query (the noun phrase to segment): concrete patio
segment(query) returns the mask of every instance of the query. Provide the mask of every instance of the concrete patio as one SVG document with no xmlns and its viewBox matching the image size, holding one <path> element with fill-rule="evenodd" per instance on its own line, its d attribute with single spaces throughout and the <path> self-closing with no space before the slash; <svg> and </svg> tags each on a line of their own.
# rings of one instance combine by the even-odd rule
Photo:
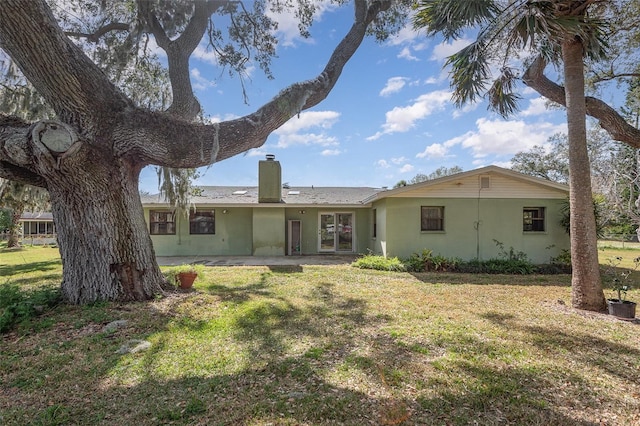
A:
<svg viewBox="0 0 640 426">
<path fill-rule="evenodd" d="M 290 266 L 313 265 L 347 265 L 353 262 L 359 256 L 355 255 L 304 255 L 302 256 L 183 256 L 157 257 L 158 264 L 162 266 L 172 266 L 191 263 L 200 264 L 207 266 Z"/>
</svg>

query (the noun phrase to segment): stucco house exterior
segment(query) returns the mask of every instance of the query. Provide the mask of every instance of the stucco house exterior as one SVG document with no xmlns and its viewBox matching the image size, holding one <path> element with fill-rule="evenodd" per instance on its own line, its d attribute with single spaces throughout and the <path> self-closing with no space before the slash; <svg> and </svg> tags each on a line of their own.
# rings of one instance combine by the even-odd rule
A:
<svg viewBox="0 0 640 426">
<path fill-rule="evenodd" d="M 270 154 L 266 160 L 259 161 L 258 187 L 222 187 L 204 186 L 200 195 L 193 198 L 195 209 L 186 217 L 174 213 L 167 202 L 157 195 L 144 196 L 142 200 L 146 219 L 157 256 L 213 256 L 217 255 L 270 256 L 360 253 L 371 252 L 387 256 L 407 257 L 414 252 L 430 249 L 436 254 L 465 259 L 486 259 L 498 256 L 497 240 L 507 248 L 525 252 L 533 263 L 545 263 L 569 246 L 569 237 L 560 224 L 562 206 L 569 193 L 568 186 L 524 175 L 495 165 L 391 190 L 365 187 L 283 187 L 281 164 Z"/>
</svg>

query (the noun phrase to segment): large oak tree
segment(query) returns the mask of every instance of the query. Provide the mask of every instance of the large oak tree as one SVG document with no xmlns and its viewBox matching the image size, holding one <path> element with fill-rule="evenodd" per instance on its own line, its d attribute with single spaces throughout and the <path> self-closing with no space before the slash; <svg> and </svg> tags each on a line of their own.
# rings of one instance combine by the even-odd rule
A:
<svg viewBox="0 0 640 426">
<path fill-rule="evenodd" d="M 241 50 L 252 48 L 257 52 L 253 59 L 268 71 L 268 57 L 273 54 L 272 24 L 265 12 L 267 5 L 277 8 L 296 6 L 303 30 L 311 20 L 314 1 L 249 2 L 254 7 L 250 12 L 242 2 L 206 0 L 191 2 L 166 0 L 121 2 L 123 13 L 130 12 L 131 21 L 102 22 L 90 32 L 70 31 L 45 0 L 1 0 L 0 5 L 0 47 L 56 115 L 52 119 L 28 122 L 14 116 L 0 114 L 0 177 L 44 188 L 49 191 L 63 265 L 62 295 L 71 303 L 84 303 L 102 300 L 147 300 L 161 290 L 164 280 L 156 263 L 138 192 L 139 173 L 147 164 L 173 168 L 194 168 L 211 164 L 262 145 L 269 134 L 298 113 L 321 102 L 333 88 L 343 69 L 367 33 L 375 26 L 379 35 L 388 34 L 391 21 L 380 15 L 398 12 L 402 2 L 387 0 L 355 0 L 353 25 L 338 45 L 318 77 L 285 87 L 275 98 L 245 117 L 213 124 L 197 122 L 200 106 L 193 93 L 189 71 L 189 58 L 204 37 L 217 52 L 223 64 L 241 72 L 248 59 L 230 44 L 224 44 L 214 18 L 223 17 L 231 21 L 231 38 Z M 166 53 L 171 91 L 170 105 L 162 111 L 155 111 L 142 105 L 125 87 L 113 83 L 127 71 L 101 68 L 80 48 L 89 46 L 92 57 L 118 55 L 121 51 L 100 48 L 96 43 L 107 36 L 119 39 L 122 45 L 135 46 L 149 34 Z M 96 8 L 113 2 L 93 2 Z"/>
</svg>

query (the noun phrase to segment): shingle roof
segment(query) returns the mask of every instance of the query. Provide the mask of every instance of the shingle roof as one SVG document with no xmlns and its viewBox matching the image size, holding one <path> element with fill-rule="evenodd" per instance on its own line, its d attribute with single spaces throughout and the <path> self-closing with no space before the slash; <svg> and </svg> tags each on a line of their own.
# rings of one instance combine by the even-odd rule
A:
<svg viewBox="0 0 640 426">
<path fill-rule="evenodd" d="M 354 206 L 365 205 L 364 200 L 376 194 L 381 189 L 366 187 L 291 187 L 282 189 L 282 204 L 297 206 L 303 205 L 307 206 L 311 205 Z M 193 203 L 199 205 L 256 205 L 269 206 L 278 205 L 278 203 L 258 203 L 258 187 L 224 186 L 203 186 L 198 188 L 202 190 L 202 195 L 191 198 Z M 168 203 L 158 194 L 142 196 L 142 204 L 147 205 L 164 205 Z"/>
<path fill-rule="evenodd" d="M 51 212 L 25 212 L 21 215 L 20 220 L 48 221 L 52 221 L 53 217 Z"/>
</svg>

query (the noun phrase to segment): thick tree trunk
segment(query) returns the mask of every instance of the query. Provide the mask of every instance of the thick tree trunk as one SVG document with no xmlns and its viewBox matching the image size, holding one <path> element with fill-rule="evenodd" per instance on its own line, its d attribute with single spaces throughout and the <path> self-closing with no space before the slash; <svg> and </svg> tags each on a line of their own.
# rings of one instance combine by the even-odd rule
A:
<svg viewBox="0 0 640 426">
<path fill-rule="evenodd" d="M 164 279 L 158 267 L 145 221 L 138 191 L 138 168 L 125 163 L 110 160 L 77 170 L 73 176 L 61 175 L 49 184 L 53 216 L 58 230 L 58 241 L 63 264 L 63 277 L 62 290 L 64 298 L 70 303 L 79 304 L 105 300 L 118 301 L 148 300 L 163 289 Z"/>
<path fill-rule="evenodd" d="M 142 26 L 153 31 L 159 44 L 166 47 L 174 95 L 169 114 L 141 109 L 109 80 L 103 71 L 84 54 L 63 32 L 45 0 L 0 0 L 0 46 L 12 59 L 27 79 L 55 112 L 58 121 L 46 120 L 31 125 L 13 117 L 0 117 L 0 176 L 48 189 L 63 263 L 63 295 L 70 303 L 88 303 L 101 300 L 146 300 L 161 290 L 164 280 L 157 265 L 144 218 L 137 185 L 140 168 L 149 164 L 177 168 L 192 168 L 207 165 L 263 145 L 269 134 L 301 111 L 315 106 L 325 98 L 335 85 L 345 65 L 361 43 L 371 22 L 394 4 L 391 0 L 377 1 L 355 0 L 353 26 L 337 46 L 323 71 L 314 79 L 291 85 L 252 114 L 233 120 L 205 125 L 192 122 L 199 108 L 191 89 L 187 58 L 205 34 L 211 14 L 220 7 L 219 2 L 197 2 L 193 15 L 179 37 L 170 40 L 146 3 L 138 2 Z"/>
<path fill-rule="evenodd" d="M 9 227 L 9 232 L 8 237 L 7 248 L 16 248 L 20 247 L 20 230 L 21 228 L 20 219 L 24 211 L 24 205 L 16 205 L 11 212 L 11 223 Z"/>
<path fill-rule="evenodd" d="M 606 307 L 601 281 L 598 258 L 596 226 L 592 198 L 590 168 L 586 140 L 586 109 L 584 87 L 583 48 L 581 42 L 573 38 L 563 42 L 562 48 L 564 68 L 569 149 L 570 189 L 570 226 L 572 273 L 572 304 L 575 308 L 596 311 L 602 310 Z"/>
</svg>

